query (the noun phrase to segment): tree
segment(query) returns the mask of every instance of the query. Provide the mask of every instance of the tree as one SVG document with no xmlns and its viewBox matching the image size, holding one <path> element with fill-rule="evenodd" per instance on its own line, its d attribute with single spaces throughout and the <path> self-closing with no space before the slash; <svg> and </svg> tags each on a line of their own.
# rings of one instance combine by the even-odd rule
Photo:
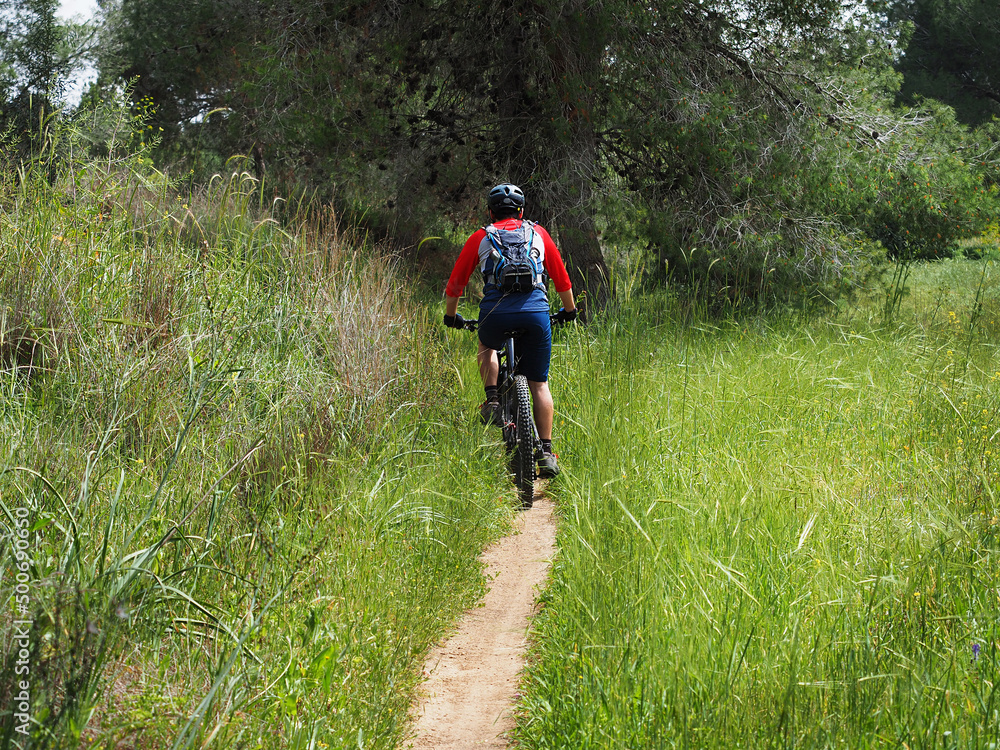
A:
<svg viewBox="0 0 1000 750">
<path fill-rule="evenodd" d="M 911 24 L 911 35 L 899 62 L 899 70 L 905 75 L 901 94 L 904 100 L 911 101 L 918 95 L 937 99 L 953 106 L 961 121 L 974 126 L 1000 114 L 1000 29 L 1000 2 L 996 0 L 899 0 L 893 4 L 893 17 L 896 22 Z"/>
<path fill-rule="evenodd" d="M 872 248 L 860 241 L 862 205 L 885 145 L 877 134 L 895 130 L 867 125 L 893 118 L 875 114 L 866 87 L 886 88 L 889 54 L 869 15 L 845 12 L 837 0 L 743 2 L 682 0 L 666 3 L 541 0 L 516 4 L 488 4 L 474 0 L 410 0 L 396 3 L 233 0 L 177 5 L 167 0 L 125 0 L 111 28 L 123 76 L 139 76 L 135 95 L 152 97 L 170 142 L 214 144 L 215 149 L 253 153 L 260 170 L 322 189 L 330 184 L 390 207 L 399 222 L 422 222 L 445 213 L 464 223 L 480 211 L 485 188 L 497 181 L 518 181 L 529 194 L 528 214 L 555 231 L 577 287 L 587 288 L 599 303 L 610 291 L 604 252 L 611 242 L 646 249 L 653 270 L 724 303 L 831 293 L 831 285 L 850 279 Z M 856 192 L 838 193 L 830 174 L 838 169 L 848 174 Z"/>
<path fill-rule="evenodd" d="M 14 150 L 19 152 L 27 146 L 30 132 L 36 128 L 41 112 L 53 110 L 52 96 L 56 94 L 66 70 L 65 62 L 59 58 L 60 30 L 55 15 L 58 0 L 6 0 L 0 7 L 0 41 L 0 83 L 4 87 L 0 91 L 0 130 L 6 131 L 17 146 Z"/>
<path fill-rule="evenodd" d="M 60 99 L 67 77 L 90 53 L 93 30 L 85 24 L 61 23 L 56 16 L 59 0 L 0 0 L 0 135 L 6 135 L 10 148 L 7 153 L 19 159 L 30 146 L 33 136 L 44 123 L 46 113 L 52 113 L 61 106 Z"/>
<path fill-rule="evenodd" d="M 441 183 L 442 163 L 462 153 L 458 163 L 473 166 L 471 183 L 484 185 L 499 178 L 522 182 L 536 198 L 535 216 L 554 226 L 580 282 L 600 300 L 606 292 L 606 268 L 598 237 L 598 226 L 623 223 L 607 209 L 624 198 L 649 218 L 637 233 L 651 239 L 660 258 L 682 255 L 695 245 L 712 255 L 744 251 L 751 235 L 769 234 L 769 214 L 755 213 L 756 232 L 743 233 L 747 192 L 761 185 L 746 173 L 763 170 L 800 115 L 801 99 L 814 96 L 779 57 L 811 34 L 815 45 L 834 21 L 836 3 L 771 3 L 746 8 L 742 4 L 682 2 L 655 6 L 626 2 L 595 3 L 536 2 L 484 11 L 479 2 L 413 3 L 404 6 L 390 28 L 399 68 L 411 72 L 406 86 L 386 90 L 383 107 L 399 121 L 396 143 L 406 143 L 405 179 L 413 184 L 412 153 L 420 153 L 428 184 Z M 788 235 L 792 243 L 811 241 L 811 235 Z M 693 271 L 678 263 L 672 269 L 682 274 Z M 407 196 L 427 191 L 401 190 Z"/>
</svg>

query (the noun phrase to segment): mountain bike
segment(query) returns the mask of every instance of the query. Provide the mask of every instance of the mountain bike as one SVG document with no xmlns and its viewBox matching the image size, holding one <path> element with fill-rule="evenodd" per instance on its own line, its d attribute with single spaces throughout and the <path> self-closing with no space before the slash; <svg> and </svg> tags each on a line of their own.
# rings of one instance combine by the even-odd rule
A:
<svg viewBox="0 0 1000 750">
<path fill-rule="evenodd" d="M 508 464 L 523 509 L 532 508 L 534 493 L 534 483 L 537 473 L 537 461 L 541 456 L 541 442 L 533 416 L 531 396 L 526 377 L 517 371 L 518 360 L 516 349 L 516 341 L 524 331 L 518 330 L 504 331 L 504 344 L 498 351 L 499 368 L 498 383 L 498 398 L 500 405 L 503 441 L 508 455 Z M 479 320 L 465 320 L 463 328 L 474 332 L 478 327 Z M 555 315 L 550 315 L 550 323 L 554 326 L 559 323 Z"/>
</svg>

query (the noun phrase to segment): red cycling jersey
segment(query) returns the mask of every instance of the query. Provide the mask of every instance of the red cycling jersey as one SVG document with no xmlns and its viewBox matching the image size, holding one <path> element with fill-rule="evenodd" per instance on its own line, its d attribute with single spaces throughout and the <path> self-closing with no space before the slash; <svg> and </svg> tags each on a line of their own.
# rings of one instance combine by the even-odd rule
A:
<svg viewBox="0 0 1000 750">
<path fill-rule="evenodd" d="M 490 250 L 490 246 L 485 228 L 481 228 L 470 236 L 464 245 L 451 274 L 445 292 L 446 296 L 456 298 L 461 296 L 473 272 L 477 267 L 483 272 Z M 565 292 L 571 288 L 571 281 L 558 249 L 548 232 L 536 223 L 534 232 L 542 239 L 544 250 L 542 257 L 543 267 L 552 280 L 557 292 Z M 493 223 L 495 227 L 505 230 L 517 230 L 523 224 L 520 219 L 506 218 Z"/>
</svg>

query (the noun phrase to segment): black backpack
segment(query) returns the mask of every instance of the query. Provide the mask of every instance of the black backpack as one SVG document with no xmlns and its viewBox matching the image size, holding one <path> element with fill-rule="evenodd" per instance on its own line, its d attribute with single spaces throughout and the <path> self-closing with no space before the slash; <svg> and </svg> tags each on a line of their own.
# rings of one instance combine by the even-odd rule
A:
<svg viewBox="0 0 1000 750">
<path fill-rule="evenodd" d="M 500 229 L 493 225 L 485 227 L 492 249 L 491 257 L 493 262 L 492 271 L 488 275 L 487 282 L 495 284 L 504 294 L 513 293 L 528 293 L 536 288 L 545 290 L 543 265 L 538 251 L 534 249 L 533 244 L 535 234 L 533 222 L 525 220 L 519 229 L 511 230 Z"/>
</svg>

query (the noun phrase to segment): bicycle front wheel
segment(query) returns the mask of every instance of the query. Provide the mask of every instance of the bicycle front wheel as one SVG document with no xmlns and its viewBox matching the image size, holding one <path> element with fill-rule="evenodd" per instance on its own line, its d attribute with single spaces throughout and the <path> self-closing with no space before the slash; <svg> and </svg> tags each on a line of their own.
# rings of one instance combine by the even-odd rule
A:
<svg viewBox="0 0 1000 750">
<path fill-rule="evenodd" d="M 532 416 L 530 391 L 526 379 L 523 375 L 516 375 L 514 379 L 514 387 L 515 407 L 514 411 L 516 444 L 511 457 L 511 468 L 520 501 L 523 508 L 530 508 L 533 502 L 534 482 L 536 475 L 534 431 Z"/>
</svg>

